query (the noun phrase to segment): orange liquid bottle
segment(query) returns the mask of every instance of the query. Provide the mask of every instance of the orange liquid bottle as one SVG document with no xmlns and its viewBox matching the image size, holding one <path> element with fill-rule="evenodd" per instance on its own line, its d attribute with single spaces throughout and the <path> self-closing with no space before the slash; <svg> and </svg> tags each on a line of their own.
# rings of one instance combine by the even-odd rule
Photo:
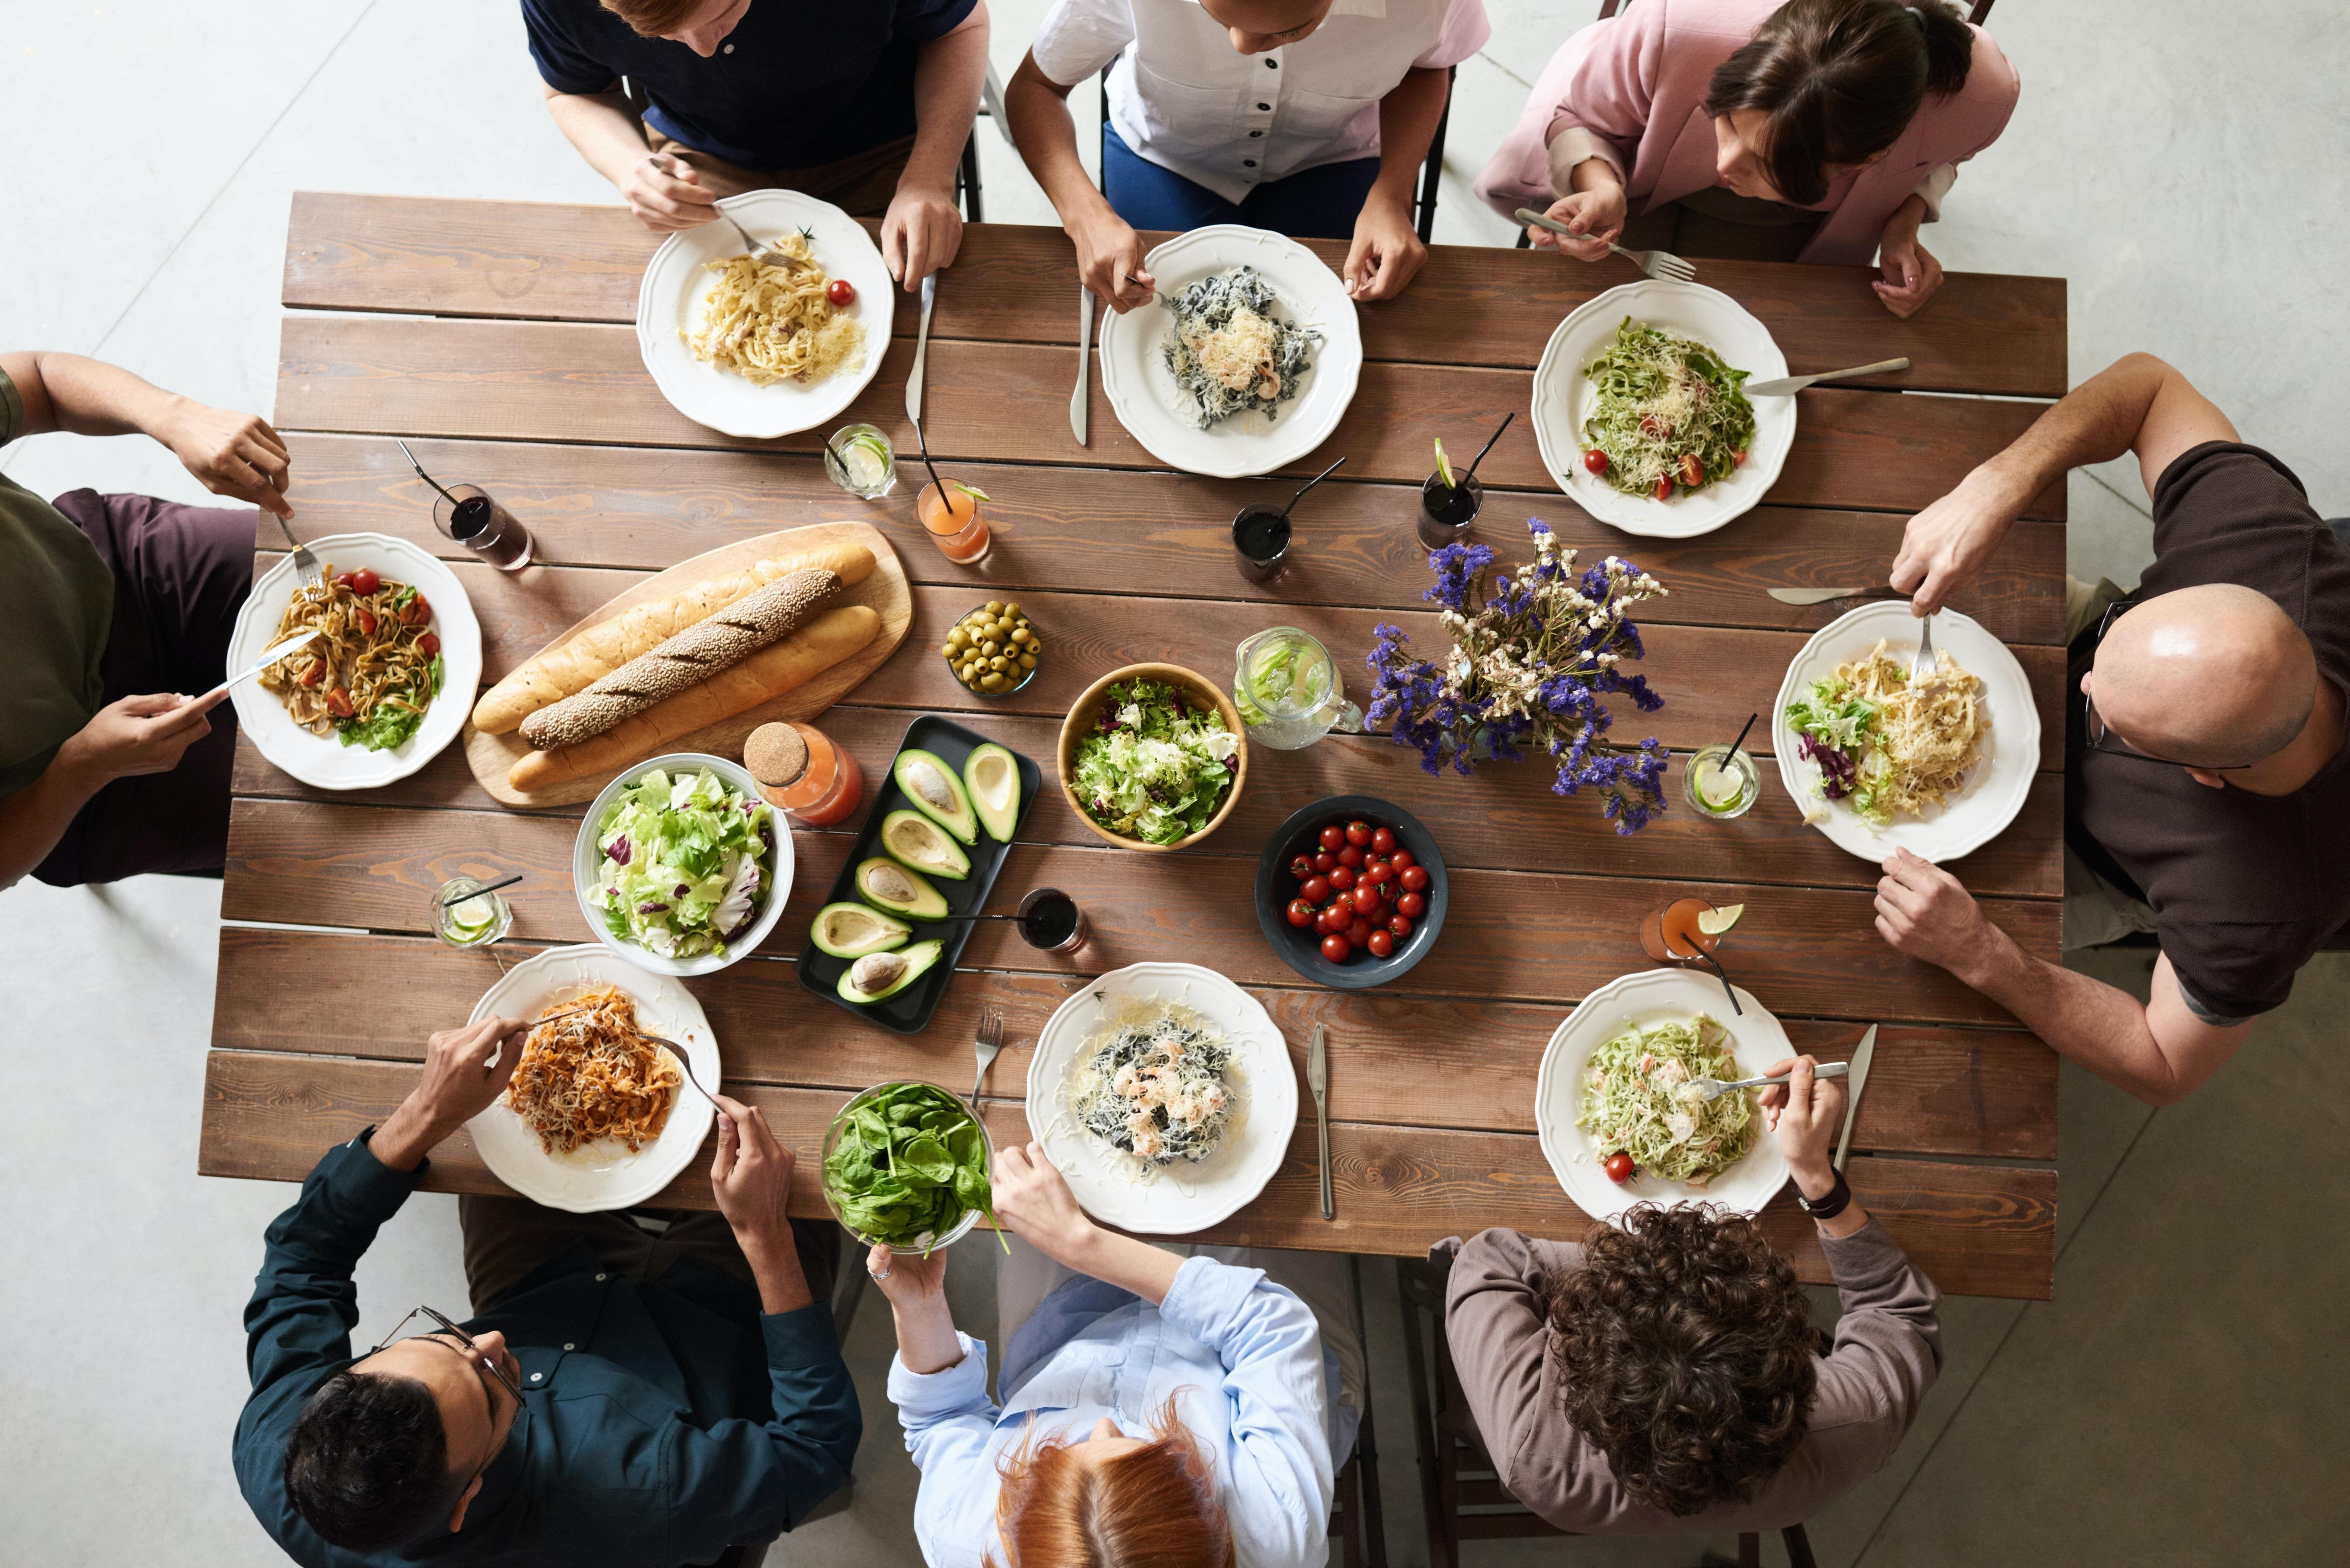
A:
<svg viewBox="0 0 2350 1568">
<path fill-rule="evenodd" d="M 985 495 L 954 482 L 933 482 L 923 486 L 918 500 L 918 515 L 945 557 L 958 564 L 975 565 L 987 556 L 993 537 L 979 506 Z"/>
<path fill-rule="evenodd" d="M 824 826 L 838 822 L 856 810 L 862 799 L 863 774 L 855 758 L 814 727 L 794 722 L 764 724 L 745 741 L 744 766 L 759 783 L 762 795 L 773 805 L 790 814 L 806 826 Z"/>
<path fill-rule="evenodd" d="M 1722 940 L 1721 935 L 1708 935 L 1698 929 L 1698 917 L 1712 910 L 1715 907 L 1701 898 L 1684 898 L 1650 911 L 1644 919 L 1639 933 L 1642 946 L 1651 959 L 1659 962 L 1686 965 L 1700 962 L 1700 954 L 1711 954 Z"/>
</svg>

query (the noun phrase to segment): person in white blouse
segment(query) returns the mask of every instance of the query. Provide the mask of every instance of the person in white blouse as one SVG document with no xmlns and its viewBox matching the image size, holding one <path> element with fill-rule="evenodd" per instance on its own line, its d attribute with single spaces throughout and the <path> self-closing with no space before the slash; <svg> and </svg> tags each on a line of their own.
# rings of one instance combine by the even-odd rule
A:
<svg viewBox="0 0 2350 1568">
<path fill-rule="evenodd" d="M 1235 222 L 1294 235 L 1351 239 L 1343 274 L 1350 296 L 1366 302 L 1399 295 L 1426 258 L 1410 213 L 1414 181 L 1448 100 L 1449 69 L 1482 47 L 1491 32 L 1482 0 L 1056 0 L 1004 95 L 1012 135 L 1074 240 L 1084 285 L 1121 314 L 1150 301 L 1154 288 L 1136 232 Z M 1084 172 L 1066 99 L 1070 88 L 1113 61 L 1101 190 Z"/>
<path fill-rule="evenodd" d="M 1018 1239 L 999 1270 L 999 1314 L 1005 1346 L 999 1404 L 987 1396 L 987 1345 L 956 1330 L 943 1291 L 945 1258 L 872 1249 L 867 1267 L 893 1308 L 899 1347 L 887 1385 L 920 1477 L 913 1522 L 929 1568 L 1106 1568 L 1143 1560 L 1210 1568 L 1324 1568 L 1336 1468 L 1353 1449 L 1363 1403 L 1361 1344 L 1343 1296 L 1343 1261 L 1334 1256 L 1189 1247 L 1188 1255 L 1102 1230 L 1087 1218 L 1038 1144 L 1000 1151 L 993 1176 L 996 1216 Z"/>
</svg>

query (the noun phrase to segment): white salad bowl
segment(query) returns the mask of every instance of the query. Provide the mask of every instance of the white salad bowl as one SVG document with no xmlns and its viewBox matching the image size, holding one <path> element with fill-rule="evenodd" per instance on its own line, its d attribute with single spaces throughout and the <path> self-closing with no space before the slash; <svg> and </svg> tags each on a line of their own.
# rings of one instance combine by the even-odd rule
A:
<svg viewBox="0 0 2350 1568">
<path fill-rule="evenodd" d="M 589 929 L 606 947 L 632 964 L 653 973 L 681 977 L 704 975 L 726 969 L 760 946 L 777 923 L 789 897 L 795 860 L 789 824 L 782 813 L 770 806 L 772 877 L 767 900 L 748 929 L 722 952 L 700 954 L 687 959 L 667 958 L 610 932 L 600 908 L 592 901 L 601 863 L 600 823 L 620 792 L 649 772 L 691 773 L 705 769 L 717 774 L 729 787 L 754 800 L 762 798 L 755 780 L 738 763 L 715 755 L 688 753 L 661 755 L 638 763 L 613 779 L 588 806 L 574 844 L 575 897 Z"/>
</svg>

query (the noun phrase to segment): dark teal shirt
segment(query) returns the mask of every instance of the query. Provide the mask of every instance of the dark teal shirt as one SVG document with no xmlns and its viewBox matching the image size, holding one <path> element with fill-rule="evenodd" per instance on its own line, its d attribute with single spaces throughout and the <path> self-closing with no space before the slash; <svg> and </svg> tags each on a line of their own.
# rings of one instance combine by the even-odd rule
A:
<svg viewBox="0 0 2350 1568">
<path fill-rule="evenodd" d="M 679 1262 L 652 1284 L 605 1271 L 584 1242 L 554 1260 L 466 1329 L 502 1331 L 520 1365 L 524 1407 L 458 1532 L 439 1532 L 398 1552 L 358 1555 L 328 1545 L 294 1513 L 281 1483 L 285 1444 L 306 1399 L 355 1357 L 349 1335 L 359 1318 L 352 1272 L 380 1228 L 416 1189 L 419 1174 L 390 1171 L 368 1150 L 363 1137 L 328 1152 L 305 1182 L 299 1199 L 268 1228 L 263 1268 L 244 1314 L 252 1392 L 236 1428 L 234 1459 L 242 1490 L 260 1522 L 294 1560 L 307 1565 L 426 1563 L 671 1568 L 712 1561 L 731 1542 L 770 1539 L 844 1484 L 862 1432 L 859 1408 L 825 1302 L 785 1314 L 763 1315 L 752 1287 L 694 1258 Z"/>
</svg>

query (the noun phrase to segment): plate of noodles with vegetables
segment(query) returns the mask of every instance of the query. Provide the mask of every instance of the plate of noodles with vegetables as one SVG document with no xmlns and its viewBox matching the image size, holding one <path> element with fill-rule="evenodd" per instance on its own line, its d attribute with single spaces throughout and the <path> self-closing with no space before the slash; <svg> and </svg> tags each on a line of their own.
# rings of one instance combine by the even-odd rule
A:
<svg viewBox="0 0 2350 1568">
<path fill-rule="evenodd" d="M 1554 331 L 1534 377 L 1533 421 L 1544 463 L 1560 488 L 1597 519 L 1636 535 L 1688 538 L 1717 529 L 1758 504 L 1778 478 L 1795 432 L 1794 397 L 1746 398 L 1743 384 L 1786 375 L 1785 359 L 1764 325 L 1727 296 L 1699 285 L 1648 279 L 1608 290 L 1570 313 Z"/>
<path fill-rule="evenodd" d="M 1782 1026 L 1749 992 L 1738 989 L 1739 1012 L 1728 1008 L 1720 981 L 1704 971 L 1659 969 L 1626 975 L 1592 992 L 1555 1031 L 1544 1054 L 1537 1077 L 1535 1119 L 1541 1147 L 1565 1192 L 1585 1212 L 1615 1224 L 1636 1203 L 1711 1203 L 1745 1213 L 1758 1212 L 1779 1190 L 1789 1172 L 1753 1091 L 1732 1091 L 1707 1103 L 1689 1085 L 1693 1077 L 1732 1079 L 1757 1075 L 1795 1053 Z"/>
<path fill-rule="evenodd" d="M 1030 1136 L 1043 1145 L 1082 1207 L 1097 1220 L 1139 1234 L 1184 1234 L 1216 1224 L 1255 1198 L 1280 1166 L 1298 1117 L 1297 1086 L 1284 1039 L 1260 1002 L 1222 975 L 1197 965 L 1151 961 L 1105 973 L 1061 1004 L 1040 1032 L 1025 1086 Z"/>
<path fill-rule="evenodd" d="M 467 1125 L 490 1171 L 518 1193 L 542 1205 L 575 1212 L 599 1211 L 642 1203 L 660 1192 L 694 1159 L 710 1131 L 714 1108 L 683 1076 L 688 1068 L 702 1087 L 719 1092 L 721 1069 L 714 1036 L 701 1005 L 677 979 L 647 973 L 600 947 L 548 949 L 512 967 L 477 1002 L 469 1023 L 494 1016 L 549 1021 L 528 1034 L 508 1090 Z M 684 1053 L 684 1062 L 647 1036 L 671 1041 Z"/>
<path fill-rule="evenodd" d="M 1909 679 L 1920 627 L 1906 602 L 1890 600 L 1861 606 L 1815 633 L 1790 664 L 1773 706 L 1773 747 L 1783 784 L 1814 826 L 1843 849 L 1874 862 L 1902 847 L 1938 864 L 1968 855 L 2003 831 L 2022 810 L 2039 764 L 2041 724 L 2030 681 L 2012 652 L 1970 617 L 1944 608 L 1932 620 L 1938 668 L 1926 681 Z"/>
<path fill-rule="evenodd" d="M 636 325 L 642 361 L 667 400 L 689 419 L 729 434 L 764 440 L 814 428 L 844 411 L 877 374 L 890 335 L 895 287 L 878 249 L 865 229 L 838 207 L 796 192 L 767 188 L 723 199 L 717 204 L 773 254 L 763 264 L 723 219 L 671 234 L 656 252 L 640 282 Z"/>
<path fill-rule="evenodd" d="M 307 543 L 327 575 L 315 587 L 302 581 L 287 555 L 260 573 L 232 631 L 226 675 L 250 668 L 273 643 L 307 628 L 322 635 L 231 692 L 238 724 L 269 763 L 305 783 L 326 789 L 360 789 L 386 784 L 418 771 L 459 736 L 482 673 L 481 632 L 466 595 L 452 571 L 418 546 L 384 535 L 357 534 L 319 537 Z"/>
</svg>

